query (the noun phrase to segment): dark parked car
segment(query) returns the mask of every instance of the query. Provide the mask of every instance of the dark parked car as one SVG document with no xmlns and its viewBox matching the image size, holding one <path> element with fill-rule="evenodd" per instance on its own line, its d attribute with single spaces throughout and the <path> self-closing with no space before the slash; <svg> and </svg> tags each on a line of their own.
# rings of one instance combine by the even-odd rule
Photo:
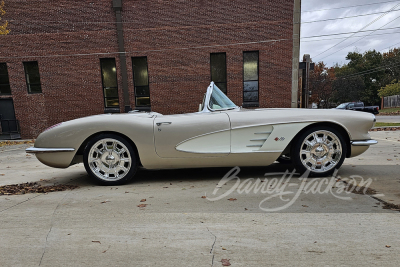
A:
<svg viewBox="0 0 400 267">
<path fill-rule="evenodd" d="M 362 102 L 350 102 L 346 103 L 343 103 L 336 107 L 336 109 L 342 109 L 359 111 L 372 113 L 373 114 L 379 114 L 379 107 L 377 106 L 364 106 L 364 103 Z"/>
</svg>

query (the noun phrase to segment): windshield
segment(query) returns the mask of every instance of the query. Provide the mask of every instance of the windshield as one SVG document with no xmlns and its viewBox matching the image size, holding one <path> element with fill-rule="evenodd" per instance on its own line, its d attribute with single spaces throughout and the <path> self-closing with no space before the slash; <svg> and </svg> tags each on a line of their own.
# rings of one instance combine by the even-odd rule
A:
<svg viewBox="0 0 400 267">
<path fill-rule="evenodd" d="M 335 108 L 341 109 L 345 109 L 348 104 L 349 103 L 343 103 L 338 106 Z"/>
<path fill-rule="evenodd" d="M 210 108 L 213 110 L 230 109 L 236 108 L 238 107 L 214 84 L 214 85 L 211 97 L 210 96 L 209 107 Z"/>
</svg>

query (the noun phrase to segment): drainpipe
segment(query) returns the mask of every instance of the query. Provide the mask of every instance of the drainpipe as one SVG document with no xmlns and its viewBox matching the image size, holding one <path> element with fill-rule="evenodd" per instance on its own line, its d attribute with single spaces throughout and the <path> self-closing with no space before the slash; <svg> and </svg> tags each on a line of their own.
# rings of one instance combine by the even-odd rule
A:
<svg viewBox="0 0 400 267">
<path fill-rule="evenodd" d="M 293 21 L 293 43 L 292 66 L 292 87 L 291 108 L 298 108 L 298 90 L 299 86 L 298 84 L 299 76 L 298 78 L 299 72 L 299 67 L 300 47 L 300 43 L 301 9 L 301 0 L 294 0 Z"/>
<path fill-rule="evenodd" d="M 124 111 L 125 113 L 130 111 L 131 110 L 129 97 L 128 82 L 127 76 L 126 59 L 126 54 L 124 46 L 123 27 L 121 10 L 122 12 L 122 0 L 113 0 L 112 5 L 113 3 L 113 8 L 115 12 L 116 18 L 117 34 L 118 44 L 118 48 L 120 63 L 120 67 L 122 79 L 123 96 L 124 106 Z"/>
</svg>

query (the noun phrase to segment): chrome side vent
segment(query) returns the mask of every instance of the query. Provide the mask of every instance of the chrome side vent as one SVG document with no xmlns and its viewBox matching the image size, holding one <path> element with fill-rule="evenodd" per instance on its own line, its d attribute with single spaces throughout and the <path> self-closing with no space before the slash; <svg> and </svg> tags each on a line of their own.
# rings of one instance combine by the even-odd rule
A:
<svg viewBox="0 0 400 267">
<path fill-rule="evenodd" d="M 251 143 L 245 147 L 261 148 L 264 144 L 268 138 L 272 131 L 264 131 L 262 132 L 256 132 L 253 134 L 257 135 L 257 138 L 251 139 L 250 140 Z M 257 151 L 258 149 L 254 150 L 252 151 Z M 264 136 L 259 136 L 262 135 Z"/>
</svg>

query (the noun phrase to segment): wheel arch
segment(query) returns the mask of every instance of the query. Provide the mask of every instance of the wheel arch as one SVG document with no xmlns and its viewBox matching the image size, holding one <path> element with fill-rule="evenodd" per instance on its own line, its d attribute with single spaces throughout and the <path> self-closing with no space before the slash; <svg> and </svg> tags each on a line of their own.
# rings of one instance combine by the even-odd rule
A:
<svg viewBox="0 0 400 267">
<path fill-rule="evenodd" d="M 143 166 L 141 162 L 139 153 L 136 145 L 130 138 L 123 134 L 119 132 L 111 131 L 104 131 L 100 132 L 97 132 L 91 135 L 84 140 L 77 151 L 76 155 L 83 155 L 84 151 L 85 148 L 89 141 L 96 136 L 103 134 L 113 134 L 119 136 L 123 138 L 130 144 L 131 144 L 136 154 L 138 163 L 139 166 Z"/>
<path fill-rule="evenodd" d="M 345 140 L 347 148 L 346 154 L 346 158 L 349 158 L 351 154 L 351 149 L 350 136 L 348 132 L 345 128 L 345 127 L 337 123 L 333 122 L 317 122 L 309 125 L 305 127 L 295 135 L 291 141 L 284 150 L 282 154 L 290 153 L 292 145 L 293 142 L 298 139 L 299 136 L 304 132 L 311 128 L 318 126 L 328 126 L 334 128 L 340 132 Z"/>
</svg>

